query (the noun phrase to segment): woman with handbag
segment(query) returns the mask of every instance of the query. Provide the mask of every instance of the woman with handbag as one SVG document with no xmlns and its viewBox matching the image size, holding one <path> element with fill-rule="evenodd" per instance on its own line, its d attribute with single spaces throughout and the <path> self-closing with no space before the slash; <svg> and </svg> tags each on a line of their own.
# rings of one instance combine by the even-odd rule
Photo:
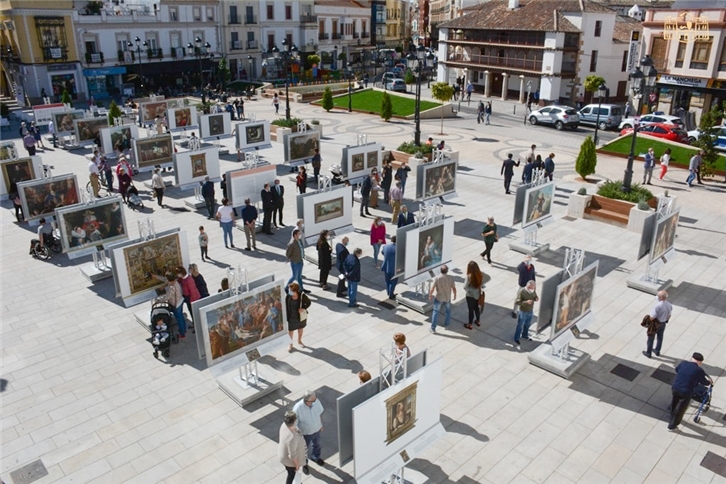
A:
<svg viewBox="0 0 726 484">
<path fill-rule="evenodd" d="M 478 265 L 475 261 L 470 261 L 467 266 L 466 279 L 464 286 L 468 311 L 468 323 L 463 326 L 469 330 L 473 329 L 472 323 L 478 326 L 481 326 L 480 319 L 481 314 L 480 305 L 483 309 L 483 293 L 482 289 L 483 275 Z"/>
<path fill-rule="evenodd" d="M 307 309 L 310 307 L 311 303 L 307 295 L 301 292 L 297 282 L 292 282 L 288 287 L 288 293 L 285 299 L 287 313 L 288 329 L 289 335 L 291 342 L 288 348 L 288 352 L 293 352 L 293 336 L 296 329 L 298 332 L 298 343 L 302 348 L 306 348 L 302 341 L 303 331 L 306 326 L 308 313 Z"/>
</svg>

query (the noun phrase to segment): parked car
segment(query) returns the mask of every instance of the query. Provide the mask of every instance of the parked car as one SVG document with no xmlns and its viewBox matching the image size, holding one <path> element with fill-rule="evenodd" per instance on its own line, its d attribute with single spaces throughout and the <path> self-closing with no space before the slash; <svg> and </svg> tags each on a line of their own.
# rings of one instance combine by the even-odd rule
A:
<svg viewBox="0 0 726 484">
<path fill-rule="evenodd" d="M 619 125 L 618 129 L 632 128 L 636 124 L 643 126 L 649 124 L 657 123 L 675 125 L 684 130 L 684 123 L 679 117 L 670 115 L 660 114 L 646 114 L 637 119 L 632 117 L 626 118 Z"/>
<path fill-rule="evenodd" d="M 578 114 L 580 119 L 580 123 L 595 126 L 598 122 L 600 130 L 612 129 L 617 128 L 622 120 L 623 110 L 621 106 L 613 104 L 589 104 L 581 109 Z"/>
<path fill-rule="evenodd" d="M 558 106 L 548 106 L 531 112 L 528 119 L 531 125 L 542 124 L 550 124 L 559 130 L 569 127 L 573 129 L 577 129 L 580 121 L 578 113 L 574 108 L 566 106 Z"/>
<path fill-rule="evenodd" d="M 391 72 L 395 74 L 397 78 L 401 78 L 403 77 L 404 69 L 403 69 L 399 67 L 394 67 L 390 69 L 390 73 Z"/>
<path fill-rule="evenodd" d="M 390 72 L 385 72 L 382 76 L 381 80 L 382 84 L 384 84 L 394 79 L 399 79 L 402 77 L 393 72 L 388 71 Z"/>
<path fill-rule="evenodd" d="M 714 128 L 718 129 L 717 134 L 717 138 L 715 144 L 716 149 L 721 150 L 726 150 L 726 126 L 714 126 Z M 697 140 L 701 133 L 701 129 L 695 129 L 697 130 L 688 131 L 688 141 L 692 144 Z"/>
<path fill-rule="evenodd" d="M 404 80 L 400 79 L 393 79 L 386 82 L 384 86 L 386 90 L 389 90 L 397 92 L 406 92 L 407 90 L 406 85 Z"/>
<path fill-rule="evenodd" d="M 660 123 L 654 123 L 638 127 L 638 133 L 681 143 L 685 144 L 689 144 L 688 135 L 684 130 L 675 125 Z M 620 135 L 627 135 L 633 132 L 632 128 L 626 128 L 621 131 Z"/>
</svg>

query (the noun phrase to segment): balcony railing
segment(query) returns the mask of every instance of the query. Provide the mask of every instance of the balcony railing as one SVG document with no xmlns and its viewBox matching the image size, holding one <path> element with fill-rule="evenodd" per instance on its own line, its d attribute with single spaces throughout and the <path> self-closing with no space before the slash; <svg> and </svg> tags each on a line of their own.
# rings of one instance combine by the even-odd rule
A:
<svg viewBox="0 0 726 484">
<path fill-rule="evenodd" d="M 102 52 L 95 53 L 91 53 L 87 52 L 85 54 L 86 63 L 88 64 L 95 63 L 103 63 L 104 61 L 104 56 Z"/>
<path fill-rule="evenodd" d="M 563 61 L 561 67 L 561 71 L 564 72 L 575 73 L 577 69 L 576 68 L 576 62 L 574 61 Z"/>
<path fill-rule="evenodd" d="M 317 23 L 318 19 L 319 18 L 315 15 L 307 14 L 309 15 L 301 15 L 300 18 L 300 22 L 303 23 Z"/>
<path fill-rule="evenodd" d="M 258 42 L 255 40 L 248 40 L 247 43 L 247 48 L 250 49 L 257 49 L 258 47 Z"/>
<path fill-rule="evenodd" d="M 67 60 L 68 56 L 68 51 L 67 47 L 63 46 L 57 47 L 43 47 L 43 53 L 44 61 L 63 61 Z"/>
<path fill-rule="evenodd" d="M 171 57 L 177 59 L 183 59 L 185 55 L 185 48 L 183 47 L 172 47 L 171 50 Z"/>
<path fill-rule="evenodd" d="M 499 31 L 490 30 L 486 31 L 464 31 L 462 35 L 457 35 L 448 42 L 458 42 L 456 41 L 493 44 L 535 46 L 544 46 L 545 38 L 544 32 L 529 32 Z"/>
<path fill-rule="evenodd" d="M 236 16 L 230 16 L 229 20 L 229 24 L 239 24 L 241 23 L 241 19 L 240 17 L 235 15 Z"/>
<path fill-rule="evenodd" d="M 163 57 L 163 52 L 161 48 L 158 48 L 154 49 L 147 49 L 146 54 L 147 52 L 147 58 L 152 59 L 162 59 Z"/>
<path fill-rule="evenodd" d="M 475 64 L 486 67 L 497 67 L 524 70 L 538 72 L 542 72 L 542 60 L 532 59 L 526 59 L 510 57 L 505 57 L 481 55 L 470 55 L 469 59 L 465 60 L 461 54 L 456 54 L 451 61 L 469 64 Z"/>
<path fill-rule="evenodd" d="M 319 33 L 319 37 L 318 35 L 319 40 L 328 40 L 329 38 L 329 34 L 327 33 Z"/>
<path fill-rule="evenodd" d="M 369 38 L 370 36 L 370 32 L 363 32 L 361 35 L 362 38 Z"/>
<path fill-rule="evenodd" d="M 357 32 L 353 32 L 352 36 L 354 39 L 358 39 L 360 36 L 361 35 Z"/>
<path fill-rule="evenodd" d="M 339 33 L 333 33 L 332 36 L 333 39 L 336 40 L 343 38 L 341 37 L 343 36 Z"/>
<path fill-rule="evenodd" d="M 230 49 L 233 50 L 241 50 L 242 48 L 242 42 L 238 40 L 234 40 L 230 41 Z"/>
<path fill-rule="evenodd" d="M 244 21 L 245 25 L 248 25 L 257 24 L 257 17 L 255 16 L 246 16 Z"/>
</svg>

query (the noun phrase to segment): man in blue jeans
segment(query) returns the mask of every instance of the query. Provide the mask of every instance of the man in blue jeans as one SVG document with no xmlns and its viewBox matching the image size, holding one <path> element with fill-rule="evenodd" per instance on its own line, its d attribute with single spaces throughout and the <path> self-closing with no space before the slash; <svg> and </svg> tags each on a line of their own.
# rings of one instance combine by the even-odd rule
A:
<svg viewBox="0 0 726 484">
<path fill-rule="evenodd" d="M 343 264 L 344 273 L 348 282 L 348 291 L 349 307 L 358 307 L 357 300 L 357 288 L 361 278 L 361 272 L 360 257 L 362 254 L 362 249 L 356 248 L 353 253 L 348 255 Z"/>
<path fill-rule="evenodd" d="M 534 303 L 539 300 L 536 291 L 536 284 L 534 280 L 529 280 L 525 287 L 519 290 L 515 304 L 519 306 L 518 321 L 514 337 L 515 343 L 519 346 L 521 337 L 528 340 L 532 340 L 529 336 L 529 328 L 531 324 L 533 316 L 533 311 Z"/>
<path fill-rule="evenodd" d="M 451 301 L 456 298 L 456 289 L 454 279 L 448 275 L 448 266 L 442 265 L 440 269 L 441 274 L 435 279 L 429 292 L 429 300 L 433 299 L 433 306 L 432 323 L 430 329 L 431 334 L 436 334 L 437 321 L 439 312 L 442 305 L 444 306 L 446 314 L 445 319 L 444 328 L 448 328 L 451 321 Z M 436 294 L 434 299 L 434 291 Z"/>
<path fill-rule="evenodd" d="M 655 332 L 648 334 L 647 341 L 647 349 L 642 353 L 650 359 L 653 352 L 656 356 L 660 356 L 665 328 L 670 319 L 672 312 L 672 305 L 668 300 L 668 295 L 667 291 L 663 290 L 657 293 L 657 302 L 649 314 L 650 321 L 655 324 L 654 328 Z M 653 343 L 657 341 L 655 348 Z"/>
<path fill-rule="evenodd" d="M 287 283 L 287 287 L 292 281 L 297 281 L 301 291 L 308 294 L 310 291 L 303 288 L 302 277 L 304 253 L 304 248 L 300 239 L 302 232 L 298 229 L 293 230 L 293 238 L 287 246 L 286 256 L 291 265 L 292 275 Z"/>
<path fill-rule="evenodd" d="M 307 458 L 312 461 L 321 466 L 326 465 L 321 456 L 320 435 L 323 430 L 323 426 L 321 416 L 325 410 L 313 391 L 306 391 L 303 396 L 303 399 L 294 405 L 293 410 L 297 416 L 298 421 L 297 425 L 303 436 L 307 447 Z M 307 463 L 301 468 L 304 474 L 309 474 L 309 469 Z"/>
</svg>

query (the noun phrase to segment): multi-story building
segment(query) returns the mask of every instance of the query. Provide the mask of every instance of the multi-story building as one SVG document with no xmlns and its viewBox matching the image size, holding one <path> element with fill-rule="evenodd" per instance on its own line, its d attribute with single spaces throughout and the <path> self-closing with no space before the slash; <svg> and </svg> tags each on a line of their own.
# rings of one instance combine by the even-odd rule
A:
<svg viewBox="0 0 726 484">
<path fill-rule="evenodd" d="M 41 93 L 58 101 L 63 91 L 67 90 L 73 99 L 82 98 L 85 91 L 71 14 L 74 2 L 70 0 L 2 0 L 0 4 L 0 47 L 2 51 L 2 66 L 3 90 L 6 94 L 15 96 L 20 104 L 41 102 Z"/>
<path fill-rule="evenodd" d="M 318 38 L 320 55 L 324 66 L 334 68 L 344 68 L 347 62 L 356 63 L 360 61 L 362 52 L 370 48 L 371 40 L 371 27 L 372 11 L 371 4 L 354 0 L 315 0 L 315 12 L 318 19 Z"/>
<path fill-rule="evenodd" d="M 221 40 L 222 50 L 226 55 L 232 80 L 243 79 L 255 79 L 259 77 L 262 60 L 260 19 L 261 5 L 259 1 L 220 0 L 221 26 Z"/>
<path fill-rule="evenodd" d="M 672 10 L 648 10 L 643 24 L 643 43 L 646 53 L 650 55 L 658 72 L 657 92 L 649 94 L 649 105 L 657 104 L 657 109 L 672 114 L 680 114 L 679 109 L 695 114 L 695 122 L 699 122 L 701 114 L 714 106 L 722 106 L 726 99 L 726 10 L 722 8 L 706 8 L 690 9 L 687 2 L 677 3 Z"/>
<path fill-rule="evenodd" d="M 408 16 L 408 12 L 407 3 L 402 0 L 386 0 L 386 29 L 385 44 L 387 48 L 393 48 L 398 47 L 405 50 L 405 45 L 407 40 L 406 33 L 406 20 Z"/>
<path fill-rule="evenodd" d="M 311 54 L 316 53 L 318 41 L 318 20 L 315 14 L 314 0 L 305 0 L 289 1 L 277 0 L 271 1 L 259 0 L 260 22 L 260 32 L 263 66 L 261 73 L 262 77 L 271 78 L 279 77 L 278 72 L 279 63 L 273 61 L 273 50 L 276 46 L 280 52 L 295 45 L 298 50 L 298 55 L 302 62 Z"/>
<path fill-rule="evenodd" d="M 530 0 L 521 4 L 516 0 L 493 0 L 468 11 L 466 15 L 441 24 L 439 29 L 438 68 L 438 80 L 453 83 L 457 77 L 465 77 L 487 96 L 518 97 L 523 101 L 526 91 L 537 94 L 542 102 L 555 101 L 574 104 L 581 99 L 585 101 L 582 84 L 588 75 L 595 74 L 604 78 L 611 94 L 611 99 L 624 99 L 627 95 L 627 59 L 628 43 L 624 42 L 620 33 L 628 28 L 639 29 L 638 24 L 630 19 L 619 18 L 613 10 L 591 0 Z M 629 26 L 615 28 L 618 22 L 630 22 Z"/>
</svg>

